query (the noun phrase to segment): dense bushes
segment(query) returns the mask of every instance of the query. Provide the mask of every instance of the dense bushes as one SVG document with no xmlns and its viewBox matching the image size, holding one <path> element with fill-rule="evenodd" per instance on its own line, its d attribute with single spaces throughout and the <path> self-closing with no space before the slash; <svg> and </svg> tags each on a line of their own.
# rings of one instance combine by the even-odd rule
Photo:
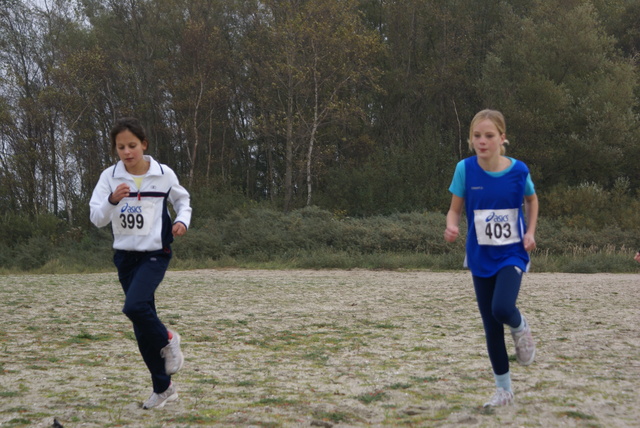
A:
<svg viewBox="0 0 640 428">
<path fill-rule="evenodd" d="M 628 231 L 634 231 L 640 244 L 640 225 L 638 213 L 640 212 L 640 200 L 631 194 L 629 179 L 618 178 L 610 191 L 594 183 L 584 183 L 578 186 L 564 187 L 557 187 L 541 195 L 541 204 L 543 217 L 557 219 L 565 228 L 582 229 L 588 229 L 601 236 L 605 239 L 612 239 L 602 230 L 613 226 Z"/>
<path fill-rule="evenodd" d="M 334 251 L 352 254 L 393 253 L 414 252 L 428 254 L 439 254 L 462 249 L 461 244 L 447 245 L 442 238 L 444 215 L 437 213 L 417 213 L 397 214 L 385 217 L 379 216 L 364 218 L 340 218 L 327 211 L 312 207 L 285 214 L 274 210 L 255 208 L 233 211 L 223 219 L 210 219 L 199 228 L 192 231 L 176 244 L 181 257 L 196 258 L 217 258 L 225 255 L 233 257 L 246 257 L 254 255 L 280 256 L 305 251 Z"/>
<path fill-rule="evenodd" d="M 7 271 L 32 271 L 40 269 L 48 264 L 53 264 L 63 271 L 83 272 L 103 269 L 108 266 L 111 256 L 111 238 L 110 231 L 106 228 L 100 230 L 93 228 L 86 231 L 79 228 L 71 227 L 64 221 L 50 214 L 33 217 L 7 214 L 0 217 L 0 228 L 4 231 L 0 236 L 0 272 Z"/>
<path fill-rule="evenodd" d="M 201 266 L 207 260 L 217 265 L 272 265 L 278 267 L 327 268 L 352 268 L 357 267 L 390 269 L 405 268 L 454 269 L 461 267 L 464 256 L 464 236 L 465 224 L 461 224 L 462 236 L 455 244 L 446 243 L 442 237 L 446 215 L 439 213 L 422 213 L 418 212 L 361 218 L 344 217 L 316 208 L 301 209 L 288 214 L 254 206 L 235 210 L 223 218 L 208 220 L 174 244 L 179 260 L 201 261 L 194 266 Z M 541 217 L 537 239 L 539 248 L 532 253 L 534 270 L 577 272 L 611 271 L 616 272 L 634 271 L 637 267 L 631 258 L 638 242 L 637 231 L 624 230 L 614 223 L 597 230 L 569 226 L 562 220 Z"/>
<path fill-rule="evenodd" d="M 446 243 L 443 238 L 445 214 L 436 212 L 398 213 L 386 216 L 351 217 L 314 207 L 296 210 L 286 214 L 265 205 L 243 201 L 235 195 L 214 201 L 194 203 L 194 221 L 188 234 L 176 240 L 174 246 L 176 257 L 172 267 L 179 269 L 236 266 L 288 268 L 371 268 L 389 269 L 410 268 L 433 269 L 459 269 L 464 257 L 465 223 L 461 225 L 462 237 L 454 244 Z M 559 190 L 542 200 L 542 212 L 537 235 L 538 248 L 532 254 L 534 271 L 590 272 L 635 272 L 639 266 L 630 258 L 640 246 L 640 227 L 632 212 L 638 210 L 638 200 L 619 189 L 609 191 L 587 185 L 575 189 Z M 32 219 L 6 215 L 0 219 L 0 224 L 6 232 L 1 237 L 0 271 L 74 272 L 113 269 L 111 262 L 111 234 L 109 228 L 84 230 L 67 227 L 65 222 L 49 215 Z M 216 214 L 204 219 L 199 208 L 206 208 Z"/>
<path fill-rule="evenodd" d="M 58 237 L 64 229 L 66 224 L 52 215 L 43 215 L 32 218 L 9 213 L 5 213 L 0 218 L 0 227 L 2 231 L 0 235 L 0 267 L 13 267 L 23 270 L 29 270 L 41 266 L 50 256 Z"/>
</svg>

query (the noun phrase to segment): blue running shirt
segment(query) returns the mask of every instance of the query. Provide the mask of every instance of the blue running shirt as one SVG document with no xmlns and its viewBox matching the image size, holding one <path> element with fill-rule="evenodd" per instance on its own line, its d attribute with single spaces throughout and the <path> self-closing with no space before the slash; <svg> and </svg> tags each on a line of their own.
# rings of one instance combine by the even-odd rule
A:
<svg viewBox="0 0 640 428">
<path fill-rule="evenodd" d="M 469 267 L 473 275 L 481 277 L 492 277 L 505 266 L 516 266 L 527 272 L 530 260 L 522 241 L 526 228 L 522 207 L 525 195 L 529 196 L 535 193 L 527 165 L 510 157 L 511 166 L 505 170 L 495 173 L 484 171 L 478 164 L 477 157 L 474 156 L 459 162 L 449 190 L 455 195 L 465 199 L 465 209 L 468 225 L 465 265 Z"/>
</svg>

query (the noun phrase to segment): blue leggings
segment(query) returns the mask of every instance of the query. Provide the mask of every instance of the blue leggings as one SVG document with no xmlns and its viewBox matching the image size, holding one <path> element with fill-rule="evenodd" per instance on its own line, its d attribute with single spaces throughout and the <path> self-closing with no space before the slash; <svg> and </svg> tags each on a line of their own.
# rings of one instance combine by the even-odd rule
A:
<svg viewBox="0 0 640 428">
<path fill-rule="evenodd" d="M 521 285 L 522 271 L 514 266 L 505 266 L 494 276 L 486 278 L 476 276 L 472 276 L 478 305 L 484 328 L 488 352 L 493 370 L 496 375 L 501 375 L 509 372 L 509 361 L 504 338 L 504 324 L 516 329 L 521 324 L 522 318 L 520 313 L 516 306 L 516 302 Z"/>
</svg>

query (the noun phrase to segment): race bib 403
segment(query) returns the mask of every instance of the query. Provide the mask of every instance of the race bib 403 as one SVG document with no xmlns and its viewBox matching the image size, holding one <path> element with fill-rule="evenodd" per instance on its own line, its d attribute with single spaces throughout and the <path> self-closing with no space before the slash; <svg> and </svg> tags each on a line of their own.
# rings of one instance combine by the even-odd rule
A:
<svg viewBox="0 0 640 428">
<path fill-rule="evenodd" d="M 112 226 L 114 234 L 135 235 L 149 235 L 154 220 L 155 214 L 154 203 L 150 200 L 137 200 L 135 201 L 121 202 L 112 215 Z"/>
<path fill-rule="evenodd" d="M 516 243 L 521 241 L 518 225 L 518 218 L 519 210 L 516 208 L 512 209 L 480 210 L 474 210 L 474 222 L 478 243 L 480 245 L 501 246 Z"/>
</svg>

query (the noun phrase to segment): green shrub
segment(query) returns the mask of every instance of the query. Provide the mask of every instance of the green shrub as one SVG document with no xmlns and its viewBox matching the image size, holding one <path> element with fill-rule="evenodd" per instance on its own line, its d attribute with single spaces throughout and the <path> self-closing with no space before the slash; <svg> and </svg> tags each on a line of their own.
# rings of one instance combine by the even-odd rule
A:
<svg viewBox="0 0 640 428">
<path fill-rule="evenodd" d="M 400 269 L 405 268 L 447 270 L 462 269 L 466 234 L 465 218 L 460 225 L 461 235 L 455 243 L 444 242 L 443 235 L 446 220 L 444 214 L 415 212 L 363 218 L 344 217 L 316 207 L 304 208 L 287 213 L 256 205 L 236 209 L 221 219 L 209 219 L 183 237 L 176 239 L 174 249 L 183 266 L 189 260 L 198 261 L 194 265 L 208 261 L 219 266 L 223 259 L 235 266 L 260 266 L 323 269 L 328 268 L 344 269 L 357 268 Z M 561 221 L 541 217 L 537 237 L 538 249 L 533 252 L 533 270 L 580 271 L 598 270 L 603 272 L 613 263 L 615 269 L 629 269 L 633 264 L 626 267 L 618 264 L 618 260 L 625 261 L 636 237 L 615 226 L 610 226 L 601 231 L 569 227 Z M 589 268 L 581 268 L 578 261 L 592 255 L 601 253 L 615 254 L 614 258 L 604 258 Z"/>
<path fill-rule="evenodd" d="M 235 209 L 239 209 L 248 204 L 252 206 L 252 202 L 247 199 L 240 191 L 233 191 L 233 190 L 222 192 L 212 190 L 214 186 L 207 185 L 199 186 L 195 185 L 191 193 L 191 205 L 194 213 L 192 226 L 200 226 L 200 221 L 207 221 L 210 219 L 222 219 L 227 214 Z"/>
<path fill-rule="evenodd" d="M 49 261 L 52 255 L 54 246 L 48 238 L 43 236 L 34 236 L 16 246 L 14 250 L 14 256 L 13 265 L 22 270 L 31 270 L 39 268 Z"/>
<path fill-rule="evenodd" d="M 627 229 L 626 231 L 615 225 L 607 225 L 600 228 L 592 229 L 585 227 L 569 227 L 561 220 L 540 218 L 536 236 L 537 247 L 554 255 L 567 254 L 571 254 L 589 249 L 594 250 L 616 249 L 622 251 L 628 250 L 630 248 L 635 248 L 638 241 L 638 237 L 636 233 L 630 233 Z"/>
<path fill-rule="evenodd" d="M 204 222 L 201 227 L 191 227 L 186 235 L 176 238 L 172 246 L 175 254 L 182 259 L 192 259 L 196 260 L 211 259 L 218 259 L 224 255 L 224 249 L 220 221 L 212 218 Z"/>
<path fill-rule="evenodd" d="M 222 238 L 226 249 L 226 253 L 232 256 L 264 253 L 269 254 L 276 254 L 293 248 L 291 236 L 288 231 L 291 220 L 284 214 L 275 210 L 265 209 L 251 209 L 249 210 L 235 210 L 226 217 L 223 223 L 223 234 Z"/>
<path fill-rule="evenodd" d="M 0 216 L 0 226 L 4 232 L 0 236 L 0 243 L 4 246 L 14 246 L 18 244 L 24 243 L 33 237 L 43 237 L 53 241 L 57 239 L 66 226 L 65 222 L 51 214 L 47 214 L 31 217 L 13 213 L 6 213 Z"/>
<path fill-rule="evenodd" d="M 286 214 L 271 208 L 269 204 L 243 203 L 229 195 L 229 201 L 220 203 L 231 210 L 223 215 L 222 210 L 209 217 L 198 217 L 186 235 L 174 241 L 175 258 L 172 269 L 189 269 L 213 267 L 226 267 L 340 269 L 362 268 L 375 269 L 414 269 L 457 270 L 462 268 L 466 235 L 466 223 L 463 216 L 460 237 L 455 243 L 444 242 L 443 236 L 446 220 L 445 215 L 438 212 L 423 212 L 397 213 L 386 216 L 348 217 L 342 212 L 333 212 L 316 207 L 298 209 Z M 577 221 L 585 212 L 572 214 L 570 210 L 562 211 L 564 217 L 550 218 L 543 202 L 536 239 L 538 247 L 532 254 L 532 271 L 588 272 L 636 272 L 639 266 L 631 258 L 640 247 L 639 232 L 634 218 L 633 228 L 612 214 L 613 221 L 597 226 L 606 216 L 593 216 L 586 222 Z M 42 216 L 32 220 L 4 214 L 0 221 L 15 239 L 0 248 L 0 268 L 2 272 L 15 270 L 53 273 L 101 271 L 114 269 L 112 262 L 112 235 L 109 227 L 87 229 L 67 227 L 65 223 L 51 216 Z M 577 192 L 576 200 L 587 196 L 601 198 L 608 204 L 622 200 L 634 206 L 631 198 L 623 191 L 607 191 L 587 186 Z M 549 207 L 551 212 L 561 210 L 558 205 Z M 618 206 L 611 206 L 608 211 L 616 211 Z M 561 196 L 569 193 L 558 191 Z"/>
<path fill-rule="evenodd" d="M 388 217 L 378 216 L 367 218 L 344 218 L 315 207 L 300 209 L 287 214 L 272 209 L 255 206 L 234 210 L 222 219 L 210 219 L 202 222 L 200 227 L 191 229 L 187 235 L 175 241 L 174 248 L 181 258 L 210 259 L 215 260 L 226 255 L 233 258 L 250 256 L 262 260 L 271 260 L 305 252 L 310 253 L 344 253 L 351 254 L 406 253 L 437 254 L 464 249 L 464 236 L 455 244 L 446 243 L 442 237 L 445 219 L 440 213 L 418 213 L 396 214 Z"/>
<path fill-rule="evenodd" d="M 598 231 L 604 228 L 619 228 L 625 230 L 634 230 L 640 233 L 640 224 L 637 220 L 637 214 L 640 209 L 640 200 L 630 192 L 628 179 L 622 177 L 617 179 L 612 189 L 608 190 L 594 183 L 584 183 L 578 186 L 568 187 L 557 187 L 541 195 L 541 216 L 556 219 L 568 228 L 583 229 Z"/>
</svg>

